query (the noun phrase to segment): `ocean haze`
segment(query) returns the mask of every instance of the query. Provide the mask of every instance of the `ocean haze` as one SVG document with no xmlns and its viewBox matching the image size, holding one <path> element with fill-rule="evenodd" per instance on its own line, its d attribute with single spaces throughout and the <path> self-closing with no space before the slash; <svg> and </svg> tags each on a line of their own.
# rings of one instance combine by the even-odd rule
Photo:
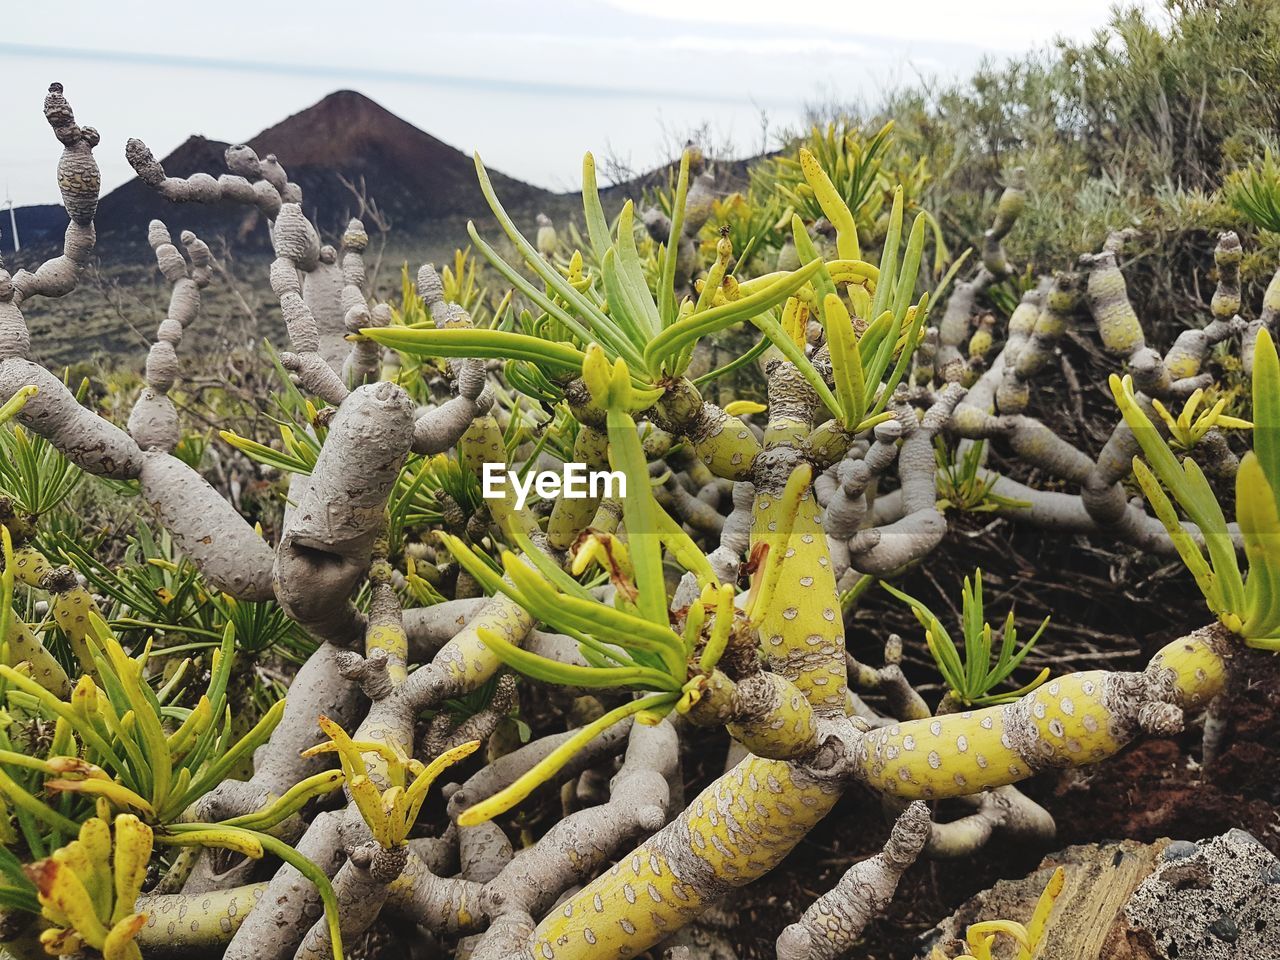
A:
<svg viewBox="0 0 1280 960">
<path fill-rule="evenodd" d="M 244 140 L 340 88 L 357 89 L 412 124 L 522 180 L 556 192 L 575 189 L 583 150 L 614 155 L 639 171 L 665 161 L 685 133 L 706 122 L 716 145 L 731 142 L 742 156 L 771 145 L 768 133 L 798 123 L 808 102 L 868 100 L 887 84 L 914 82 L 918 76 L 961 77 L 988 55 L 1049 41 L 1043 27 L 1058 9 L 1068 33 L 1105 22 L 1106 0 L 1070 3 L 1054 0 L 1020 16 L 1000 2 L 999 29 L 976 29 L 973 13 L 958 13 L 932 0 L 906 0 L 894 6 L 902 25 L 852 20 L 850 4 L 812 3 L 799 21 L 782 5 L 743 4 L 740 22 L 699 18 L 722 7 L 571 0 L 540 4 L 485 0 L 464 5 L 310 2 L 303 15 L 240 0 L 199 7 L 65 0 L 55 16 L 10 17 L 0 49 L 0 71 L 6 93 L 6 130 L 0 142 L 0 185 L 18 206 L 58 201 L 51 164 L 57 150 L 38 107 L 50 81 L 63 83 L 81 121 L 99 128 L 103 144 L 96 150 L 107 191 L 133 176 L 122 156 L 125 139 L 137 135 L 162 156 L 195 134 L 226 141 Z M 811 19 L 831 11 L 825 30 Z"/>
</svg>

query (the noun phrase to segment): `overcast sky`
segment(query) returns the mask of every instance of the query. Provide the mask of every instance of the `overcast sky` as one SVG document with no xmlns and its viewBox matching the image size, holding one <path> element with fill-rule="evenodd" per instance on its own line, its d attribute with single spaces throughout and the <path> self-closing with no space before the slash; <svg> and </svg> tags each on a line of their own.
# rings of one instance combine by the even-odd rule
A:
<svg viewBox="0 0 1280 960">
<path fill-rule="evenodd" d="M 612 154 L 641 170 L 666 158 L 666 145 L 703 121 L 711 121 L 718 142 L 732 140 L 743 154 L 760 148 L 762 113 L 775 130 L 798 121 L 807 102 L 870 100 L 887 84 L 910 84 L 917 76 L 963 77 L 986 55 L 1002 57 L 1047 45 L 1056 34 L 1083 39 L 1107 21 L 1110 0 L 898 0 L 885 6 L 850 0 L 694 2 L 679 0 L 469 0 L 448 3 L 371 0 L 216 0 L 210 3 L 63 0 L 35 5 L 29 15 L 6 17 L 0 40 L 0 87 L 4 92 L 4 123 L 0 130 L 0 187 L 19 205 L 58 200 L 53 169 L 58 150 L 39 107 L 49 81 L 62 81 L 80 122 L 100 129 L 104 193 L 132 175 L 122 156 L 125 139 L 140 136 L 162 157 L 192 133 L 239 142 L 340 88 L 356 88 L 412 123 L 464 151 L 479 150 L 490 166 L 547 188 L 573 189 L 584 149 Z"/>
</svg>

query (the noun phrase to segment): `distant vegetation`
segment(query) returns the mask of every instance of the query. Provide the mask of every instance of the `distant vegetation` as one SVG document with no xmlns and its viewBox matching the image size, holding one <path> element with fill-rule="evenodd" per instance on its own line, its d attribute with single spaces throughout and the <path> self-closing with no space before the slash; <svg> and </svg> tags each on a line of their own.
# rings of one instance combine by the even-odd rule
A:
<svg viewBox="0 0 1280 960">
<path fill-rule="evenodd" d="M 1135 9 L 1115 11 L 1108 26 L 1088 42 L 1059 42 L 1049 49 L 1007 62 L 986 64 L 965 82 L 906 87 L 889 94 L 875 111 L 858 111 L 827 103 L 810 109 L 813 122 L 873 131 L 892 119 L 894 142 L 884 182 L 896 182 L 921 159 L 919 202 L 935 212 L 951 245 L 961 249 L 980 238 L 990 206 L 1012 169 L 1025 168 L 1027 200 L 1016 234 L 1007 241 L 1009 256 L 1033 273 L 1067 266 L 1080 254 L 1097 250 L 1113 230 L 1131 228 L 1137 231 L 1127 245 L 1131 295 L 1138 306 L 1181 324 L 1195 322 L 1204 292 L 1193 287 L 1194 267 L 1208 267 L 1213 235 L 1222 228 L 1250 232 L 1241 273 L 1245 283 L 1266 282 L 1274 271 L 1276 236 L 1255 233 L 1243 213 L 1228 202 L 1221 188 L 1275 142 L 1280 103 L 1280 4 L 1273 0 L 1169 0 L 1155 16 Z M 871 196 L 867 203 L 878 209 L 884 200 Z"/>
</svg>

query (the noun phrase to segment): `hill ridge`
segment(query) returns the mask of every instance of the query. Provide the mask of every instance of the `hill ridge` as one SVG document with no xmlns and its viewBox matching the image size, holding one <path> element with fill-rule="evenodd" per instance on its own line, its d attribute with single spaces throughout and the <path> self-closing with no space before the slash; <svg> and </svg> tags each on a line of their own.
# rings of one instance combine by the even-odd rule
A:
<svg viewBox="0 0 1280 960">
<path fill-rule="evenodd" d="M 473 161 L 465 153 L 424 131 L 355 90 L 338 90 L 245 140 L 262 156 L 274 152 L 292 179 L 303 187 L 303 207 L 324 232 L 339 233 L 349 218 L 360 213 L 360 201 L 345 182 L 363 191 L 389 220 L 395 233 L 410 237 L 425 235 L 440 221 L 486 217 L 488 210 L 476 177 Z M 162 199 L 135 177 L 101 197 L 96 224 L 100 235 L 145 238 L 146 224 L 156 218 L 180 229 L 192 229 L 206 237 L 223 236 L 242 242 L 266 244 L 256 211 L 230 204 L 177 206 Z M 227 171 L 222 155 L 230 143 L 194 133 L 161 159 L 167 175 L 185 177 L 200 171 L 217 176 Z M 58 241 L 67 219 L 58 203 L 16 208 L 15 213 L 23 246 L 43 246 Z M 490 176 L 508 208 L 530 215 L 543 206 L 558 208 L 558 195 L 492 169 Z M 0 253 L 12 253 L 12 238 L 5 222 Z"/>
</svg>

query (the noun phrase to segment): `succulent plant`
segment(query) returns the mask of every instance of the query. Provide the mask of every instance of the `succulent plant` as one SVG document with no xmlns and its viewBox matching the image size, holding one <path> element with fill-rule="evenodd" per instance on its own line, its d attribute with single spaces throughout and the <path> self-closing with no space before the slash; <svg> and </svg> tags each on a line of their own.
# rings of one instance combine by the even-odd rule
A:
<svg viewBox="0 0 1280 960">
<path fill-rule="evenodd" d="M 233 960 L 334 957 L 383 917 L 424 927 L 475 959 L 637 957 L 785 858 L 857 783 L 898 814 L 884 851 L 854 866 L 781 934 L 779 958 L 834 957 L 849 949 L 919 856 L 966 856 L 1003 836 L 1051 835 L 1052 819 L 1014 786 L 1044 769 L 1102 762 L 1142 735 L 1166 735 L 1231 688 L 1228 678 L 1277 645 L 1275 566 L 1280 378 L 1270 319 L 1242 320 L 1236 235 L 1220 238 L 1212 320 L 1157 349 L 1129 296 L 1119 239 L 1027 288 L 1006 319 L 994 319 L 1014 274 L 1004 244 L 1034 202 L 1025 172 L 1009 174 L 974 267 L 943 249 L 938 218 L 923 208 L 923 169 L 892 183 L 888 128 L 867 139 L 831 128 L 756 176 L 738 225 L 720 224 L 704 156 L 687 150 L 658 210 L 605 212 L 590 154 L 583 163 L 583 232 L 542 222 L 530 243 L 476 158 L 481 186 L 514 256 L 506 256 L 479 231 L 443 276 L 426 264 L 395 307 L 369 300 L 359 220 L 328 248 L 279 161 L 232 146 L 225 174 L 170 177 L 140 140 L 126 151 L 142 181 L 173 202 L 239 202 L 269 220 L 274 256 L 268 275 L 289 336 L 247 422 L 212 416 L 220 440 L 187 442 L 178 351 L 213 278 L 211 251 L 198 237 L 151 223 L 147 238 L 172 294 L 123 429 L 34 360 L 22 305 L 73 290 L 96 243 L 96 131 L 80 127 L 57 84 L 44 110 L 65 150 L 58 177 L 70 218 L 63 252 L 32 271 L 0 272 L 0 431 L 4 568 L 0 584 L 1 903 L 56 951 L 125 959 L 161 949 L 204 950 Z M 948 695 L 935 713 L 907 679 L 900 638 L 875 669 L 847 655 L 845 611 L 874 582 L 932 562 L 962 510 L 1184 559 L 1216 619 L 1168 643 L 1143 670 L 1019 675 L 1044 626 L 1020 644 L 1011 611 L 997 631 L 985 619 L 981 573 L 964 584 L 958 645 L 927 605 L 886 582 L 917 614 Z M 1098 451 L 1084 451 L 1034 413 L 1056 349 L 1073 325 L 1126 377 L 1111 380 L 1120 413 Z M 271 536 L 197 470 L 195 454 L 225 456 L 277 484 L 283 510 Z M 112 559 L 107 539 L 57 519 L 87 490 L 130 498 L 152 517 Z M 1221 428 L 1243 426 L 1220 399 L 1201 413 L 1219 355 L 1236 346 L 1253 388 L 1253 450 L 1237 461 Z M 692 728 L 725 731 L 727 770 L 686 803 L 680 756 Z M 590 802 L 545 830 L 525 815 L 538 798 L 573 779 Z M 971 956 L 986 956 L 1001 933 L 1033 950 L 1047 907 L 1027 926 L 999 920 L 970 928 Z M 709 343 L 731 331 L 755 341 L 725 364 L 696 367 Z M 570 493 L 568 463 L 615 475 L 624 486 Z M 512 743 L 522 696 L 550 705 L 525 744 Z M 1236 479 L 1234 525 L 1195 458 Z M 547 728 L 560 688 L 580 693 L 569 730 Z M 969 797 L 977 812 L 954 821 L 930 802 Z M 446 767 L 458 772 L 439 811 L 427 791 Z M 853 688 L 881 691 L 889 705 L 874 709 Z M 703 390 L 753 390 L 717 405 Z M 1129 499 L 1131 473 L 1152 505 Z"/>
</svg>

